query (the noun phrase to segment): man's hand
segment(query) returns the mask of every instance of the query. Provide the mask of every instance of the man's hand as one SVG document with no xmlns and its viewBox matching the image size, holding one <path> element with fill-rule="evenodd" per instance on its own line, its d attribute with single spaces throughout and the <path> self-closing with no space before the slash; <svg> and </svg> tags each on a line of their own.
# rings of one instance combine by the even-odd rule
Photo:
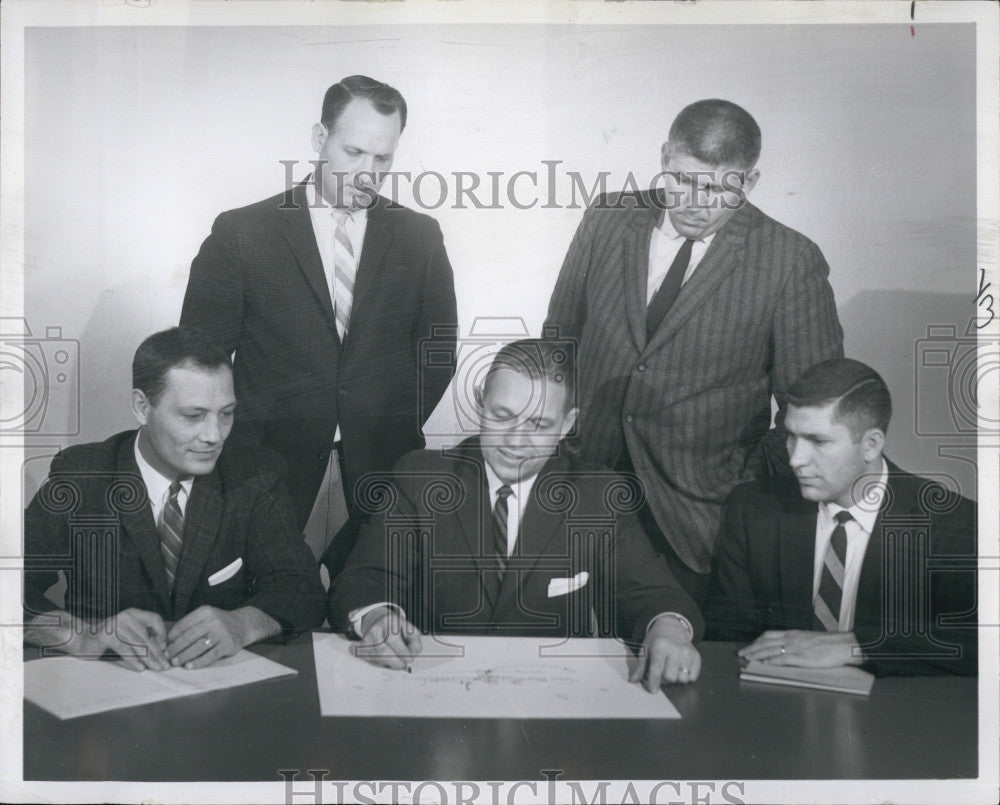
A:
<svg viewBox="0 0 1000 805">
<path fill-rule="evenodd" d="M 370 663 L 398 670 L 408 669 L 413 659 L 422 651 L 421 632 L 396 609 L 392 607 L 381 607 L 365 614 L 361 622 L 362 640 L 354 649 L 354 654 Z"/>
<path fill-rule="evenodd" d="M 862 664 L 862 657 L 851 650 L 859 643 L 852 632 L 827 632 L 800 630 L 775 630 L 765 632 L 753 643 L 739 651 L 738 655 L 744 659 L 776 665 L 820 668 Z"/>
<path fill-rule="evenodd" d="M 630 677 L 630 682 L 643 682 L 645 688 L 651 692 L 657 691 L 664 682 L 690 683 L 696 680 L 700 672 L 701 661 L 700 654 L 688 638 L 688 632 L 681 623 L 670 617 L 658 618 L 650 627 L 640 650 L 637 664 Z"/>
<path fill-rule="evenodd" d="M 68 654 L 87 659 L 99 659 L 107 650 L 119 656 L 123 665 L 133 670 L 164 670 L 171 667 L 166 653 L 167 631 L 162 619 L 157 613 L 130 608 L 95 624 L 78 619 L 64 611 L 53 611 L 36 617 L 25 627 L 24 640 L 29 644 L 56 648 Z"/>
<path fill-rule="evenodd" d="M 206 604 L 185 615 L 171 627 L 167 636 L 166 653 L 172 665 L 192 669 L 205 667 L 234 654 L 246 646 L 279 633 L 281 626 L 270 616 L 253 606 L 245 606 L 229 612 Z"/>
</svg>

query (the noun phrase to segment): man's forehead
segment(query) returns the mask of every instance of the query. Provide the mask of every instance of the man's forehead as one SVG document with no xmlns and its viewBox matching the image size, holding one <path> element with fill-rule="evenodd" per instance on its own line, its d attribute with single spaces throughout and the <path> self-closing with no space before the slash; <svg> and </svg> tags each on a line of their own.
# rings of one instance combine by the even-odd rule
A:
<svg viewBox="0 0 1000 805">
<path fill-rule="evenodd" d="M 212 368 L 204 367 L 188 361 L 174 366 L 168 369 L 164 377 L 164 393 L 171 393 L 176 396 L 193 396 L 212 393 L 227 393 L 232 394 L 233 382 L 231 369 L 224 365 Z"/>
<path fill-rule="evenodd" d="M 545 375 L 536 376 L 512 366 L 505 365 L 491 370 L 485 386 L 484 397 L 487 401 L 503 401 L 513 399 L 562 402 L 566 392 L 565 384 Z"/>
<path fill-rule="evenodd" d="M 747 173 L 746 169 L 738 164 L 714 165 L 703 161 L 690 154 L 684 147 L 668 144 L 670 162 L 668 170 L 683 173 L 694 172 L 706 174 L 710 173 L 719 175 L 733 173 Z"/>
<path fill-rule="evenodd" d="M 785 419 L 786 428 L 791 429 L 793 425 L 803 429 L 809 429 L 823 427 L 834 427 L 843 424 L 837 420 L 837 400 L 823 404 L 798 406 L 790 403 L 787 408 Z"/>
</svg>

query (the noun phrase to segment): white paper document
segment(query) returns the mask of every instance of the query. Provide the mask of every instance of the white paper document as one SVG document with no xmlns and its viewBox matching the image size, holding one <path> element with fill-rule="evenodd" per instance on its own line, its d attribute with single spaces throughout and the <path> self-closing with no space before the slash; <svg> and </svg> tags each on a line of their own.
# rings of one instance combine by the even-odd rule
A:
<svg viewBox="0 0 1000 805">
<path fill-rule="evenodd" d="M 295 670 L 248 651 L 243 650 L 204 669 L 190 670 L 175 668 L 164 671 L 148 670 L 137 672 L 108 661 L 88 660 L 67 656 L 50 657 L 24 663 L 24 698 L 62 719 L 67 719 L 233 687 L 277 677 L 296 674 Z"/>
<path fill-rule="evenodd" d="M 681 718 L 677 710 L 661 691 L 650 693 L 628 679 L 630 651 L 614 640 L 584 639 L 556 640 L 552 639 L 423 635 L 423 651 L 413 662 L 409 673 L 374 666 L 352 654 L 357 645 L 336 634 L 313 634 L 315 659 L 321 714 L 327 716 L 435 717 L 440 718 L 592 719 Z"/>
</svg>

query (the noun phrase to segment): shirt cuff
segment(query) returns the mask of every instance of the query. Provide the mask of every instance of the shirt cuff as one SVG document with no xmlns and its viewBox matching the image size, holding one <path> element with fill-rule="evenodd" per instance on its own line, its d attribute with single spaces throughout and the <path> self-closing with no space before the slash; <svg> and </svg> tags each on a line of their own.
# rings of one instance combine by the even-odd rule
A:
<svg viewBox="0 0 1000 805">
<path fill-rule="evenodd" d="M 382 607 L 388 607 L 397 611 L 401 616 L 405 618 L 405 612 L 398 605 L 388 602 L 379 602 L 352 611 L 347 615 L 350 623 L 350 629 L 356 637 L 361 638 L 364 636 L 361 629 L 361 622 L 365 615 L 372 611 Z"/>
<path fill-rule="evenodd" d="M 648 634 L 649 629 L 659 620 L 667 617 L 675 619 L 685 628 L 689 642 L 693 642 L 694 630 L 688 619 L 676 612 L 663 612 L 651 618 L 646 628 L 646 634 Z"/>
</svg>

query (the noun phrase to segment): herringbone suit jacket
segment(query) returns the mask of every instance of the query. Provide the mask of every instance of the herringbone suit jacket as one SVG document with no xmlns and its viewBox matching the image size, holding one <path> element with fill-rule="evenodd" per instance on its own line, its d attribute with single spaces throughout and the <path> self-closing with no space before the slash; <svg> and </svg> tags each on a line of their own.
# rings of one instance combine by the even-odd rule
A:
<svg viewBox="0 0 1000 805">
<path fill-rule="evenodd" d="M 235 351 L 234 376 L 238 407 L 235 431 L 246 433 L 284 456 L 288 469 L 287 484 L 303 528 L 315 501 L 339 424 L 348 504 L 354 510 L 352 491 L 358 479 L 367 472 L 388 471 L 400 456 L 424 445 L 421 427 L 438 403 L 454 372 L 451 363 L 422 361 L 421 354 L 454 354 L 457 315 L 452 273 L 437 221 L 379 197 L 370 209 L 356 277 L 349 328 L 342 344 L 337 330 L 331 294 L 310 220 L 305 182 L 282 194 L 220 215 L 192 264 L 180 323 L 202 328 L 228 352 Z M 437 337 L 436 348 L 422 351 L 422 341 Z"/>
<path fill-rule="evenodd" d="M 546 324 L 577 343 L 579 372 L 577 444 L 583 458 L 614 467 L 626 444 L 634 469 L 644 484 L 651 513 L 677 555 L 694 571 L 708 574 L 723 501 L 735 483 L 755 477 L 786 461 L 782 432 L 769 434 L 772 394 L 779 404 L 778 424 L 782 421 L 786 390 L 802 371 L 818 361 L 842 356 L 842 335 L 824 258 L 815 244 L 745 203 L 718 232 L 651 340 L 646 339 L 646 294 L 650 239 L 664 206 L 645 194 L 602 197 L 584 216 L 565 259 L 550 302 Z"/>
</svg>

